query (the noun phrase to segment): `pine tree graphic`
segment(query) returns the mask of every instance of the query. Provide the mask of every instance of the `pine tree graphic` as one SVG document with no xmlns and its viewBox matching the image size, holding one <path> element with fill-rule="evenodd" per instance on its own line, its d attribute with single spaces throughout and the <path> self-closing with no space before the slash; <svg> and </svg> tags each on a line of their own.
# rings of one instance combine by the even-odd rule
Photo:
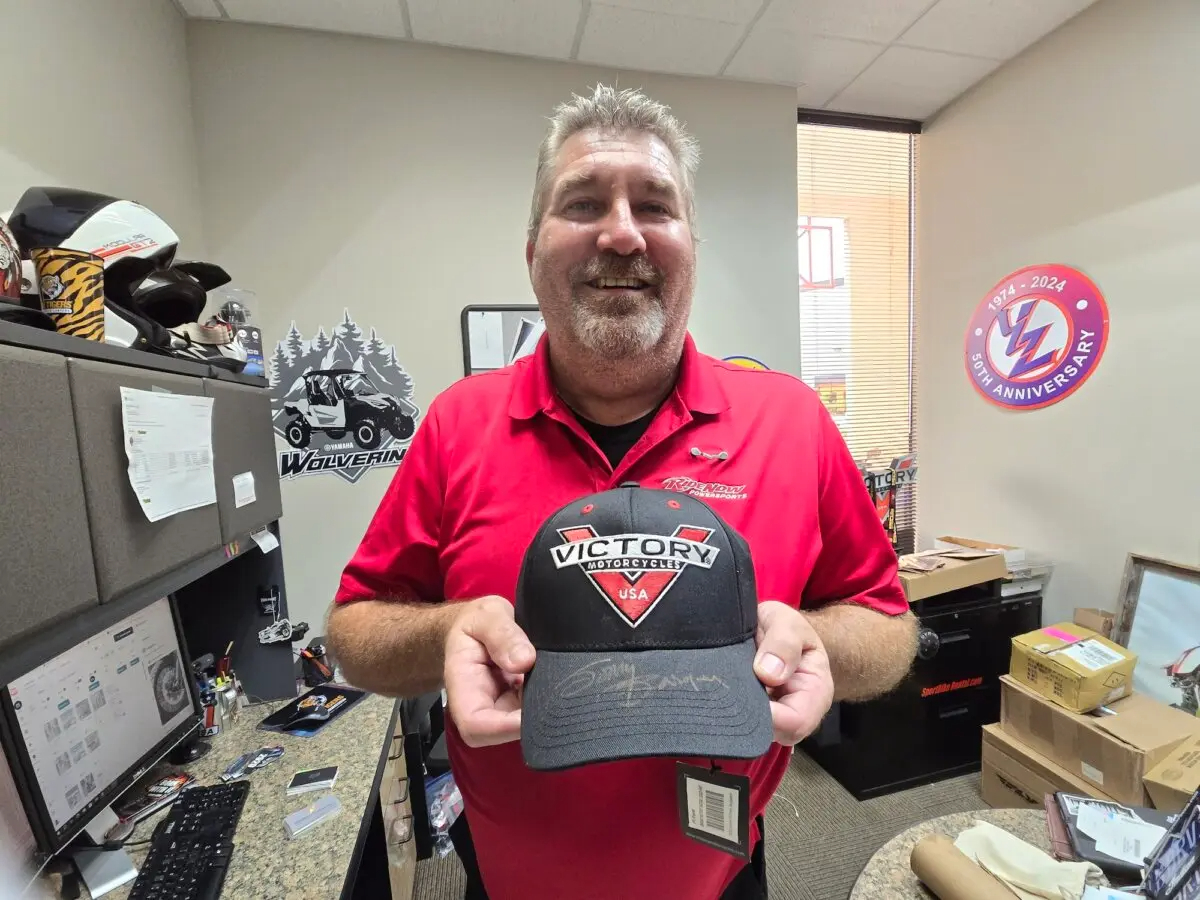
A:
<svg viewBox="0 0 1200 900">
<path fill-rule="evenodd" d="M 287 354 L 293 365 L 300 365 L 304 357 L 306 348 L 305 343 L 295 321 L 293 321 L 286 337 L 286 346 Z"/>
<path fill-rule="evenodd" d="M 350 354 L 351 359 L 357 359 L 363 355 L 365 343 L 361 329 L 352 319 L 348 309 L 345 309 L 342 323 L 334 329 L 334 337 L 340 340 Z"/>
<path fill-rule="evenodd" d="M 320 326 L 312 341 L 312 349 L 314 353 L 323 355 L 331 345 L 330 339 L 326 333 L 323 326 Z"/>
<path fill-rule="evenodd" d="M 388 352 L 390 348 L 378 337 L 376 330 L 372 325 L 370 332 L 370 336 L 366 344 L 364 351 L 364 355 L 376 359 L 381 363 L 385 363 L 389 356 Z"/>
<path fill-rule="evenodd" d="M 271 359 L 271 368 L 269 376 L 269 383 L 272 388 L 277 387 L 290 370 L 292 363 L 286 352 L 283 341 L 278 341 Z"/>
</svg>

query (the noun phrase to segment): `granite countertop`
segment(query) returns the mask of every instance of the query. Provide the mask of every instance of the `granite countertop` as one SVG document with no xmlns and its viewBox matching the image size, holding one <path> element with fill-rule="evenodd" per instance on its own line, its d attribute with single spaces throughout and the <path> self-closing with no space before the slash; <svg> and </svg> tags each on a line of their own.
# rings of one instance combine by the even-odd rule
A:
<svg viewBox="0 0 1200 900">
<path fill-rule="evenodd" d="M 201 785 L 219 783 L 219 774 L 241 754 L 269 744 L 284 746 L 284 756 L 264 768 L 244 775 L 252 785 L 234 837 L 235 847 L 221 894 L 222 900 L 335 900 L 339 897 L 349 868 L 364 813 L 377 772 L 396 702 L 393 698 L 369 694 L 313 737 L 305 738 L 256 729 L 257 724 L 288 701 L 257 704 L 241 710 L 231 729 L 209 739 L 213 747 L 205 757 L 188 766 L 159 765 L 144 779 L 148 782 L 172 771 L 189 770 Z M 284 816 L 315 801 L 328 792 L 340 799 L 343 811 L 292 841 L 288 839 L 283 823 Z M 331 765 L 340 767 L 334 789 L 287 797 L 286 786 L 297 771 Z M 129 843 L 149 838 L 155 825 L 166 813 L 165 809 L 139 823 Z M 104 896 L 106 900 L 127 900 L 132 882 Z M 143 862 L 146 846 L 128 850 L 136 865 Z M 48 897 L 58 896 L 59 876 L 50 876 Z M 86 887 L 80 897 L 91 900 Z"/>
<path fill-rule="evenodd" d="M 924 837 L 935 834 L 943 834 L 954 838 L 981 820 L 1005 830 L 1039 849 L 1051 851 L 1044 810 L 1022 809 L 986 809 L 980 811 L 951 814 L 916 825 L 893 838 L 877 851 L 864 868 L 854 886 L 849 900 L 927 900 L 934 895 L 922 886 L 909 867 L 912 848 Z"/>
</svg>

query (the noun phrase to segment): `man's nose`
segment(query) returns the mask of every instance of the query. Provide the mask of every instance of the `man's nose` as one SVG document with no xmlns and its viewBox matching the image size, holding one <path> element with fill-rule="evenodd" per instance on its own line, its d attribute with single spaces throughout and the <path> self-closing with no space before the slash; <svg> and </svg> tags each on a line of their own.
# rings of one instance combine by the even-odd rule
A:
<svg viewBox="0 0 1200 900">
<path fill-rule="evenodd" d="M 597 241 L 598 250 L 602 252 L 611 252 L 623 256 L 634 255 L 645 251 L 646 243 L 628 202 L 621 200 L 612 204 L 602 223 L 601 231 Z"/>
</svg>

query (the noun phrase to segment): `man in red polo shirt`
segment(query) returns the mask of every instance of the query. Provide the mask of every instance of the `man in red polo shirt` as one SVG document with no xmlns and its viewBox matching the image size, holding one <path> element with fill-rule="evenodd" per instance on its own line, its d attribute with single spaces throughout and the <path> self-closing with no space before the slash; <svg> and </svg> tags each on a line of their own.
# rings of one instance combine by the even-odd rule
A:
<svg viewBox="0 0 1200 900">
<path fill-rule="evenodd" d="M 897 580 L 897 562 L 843 439 L 813 391 L 790 375 L 731 366 L 698 352 L 687 331 L 695 278 L 693 179 L 699 155 L 694 141 L 665 107 L 639 93 L 600 87 L 557 108 L 539 156 L 526 257 L 547 332 L 534 354 L 505 369 L 462 380 L 435 398 L 342 581 L 328 625 L 329 638 L 351 682 L 382 693 L 409 697 L 445 685 L 449 699 L 448 746 L 478 861 L 467 896 L 506 900 L 729 900 L 767 896 L 762 872 L 761 815 L 786 770 L 792 747 L 816 728 L 834 699 L 865 699 L 887 690 L 904 676 L 914 655 L 915 627 Z M 521 680 L 535 662 L 535 650 L 514 621 L 512 602 L 524 552 L 541 523 L 564 503 L 630 481 L 703 498 L 750 543 L 760 599 L 756 675 L 769 688 L 776 742 L 763 757 L 724 766 L 749 777 L 755 866 L 684 836 L 678 822 L 674 760 L 656 758 L 611 762 L 555 772 L 534 772 L 524 765 L 519 744 Z"/>
</svg>

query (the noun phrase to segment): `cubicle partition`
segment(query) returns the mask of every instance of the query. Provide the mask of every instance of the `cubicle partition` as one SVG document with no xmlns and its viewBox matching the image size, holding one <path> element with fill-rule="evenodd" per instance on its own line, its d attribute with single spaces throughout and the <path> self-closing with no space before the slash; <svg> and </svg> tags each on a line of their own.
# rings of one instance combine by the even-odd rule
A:
<svg viewBox="0 0 1200 900">
<path fill-rule="evenodd" d="M 260 645 L 256 633 L 273 620 L 256 602 L 259 586 L 277 586 L 286 615 L 281 550 L 261 551 L 250 535 L 267 527 L 278 537 L 282 507 L 266 381 L 203 365 L 0 322 L 0 496 L 4 502 L 0 539 L 0 685 L 169 592 L 177 594 L 192 656 L 235 643 L 234 663 L 248 692 L 266 700 L 295 695 L 290 644 Z M 131 486 L 122 419 L 121 387 L 212 398 L 212 444 L 216 502 L 150 521 Z"/>
</svg>

